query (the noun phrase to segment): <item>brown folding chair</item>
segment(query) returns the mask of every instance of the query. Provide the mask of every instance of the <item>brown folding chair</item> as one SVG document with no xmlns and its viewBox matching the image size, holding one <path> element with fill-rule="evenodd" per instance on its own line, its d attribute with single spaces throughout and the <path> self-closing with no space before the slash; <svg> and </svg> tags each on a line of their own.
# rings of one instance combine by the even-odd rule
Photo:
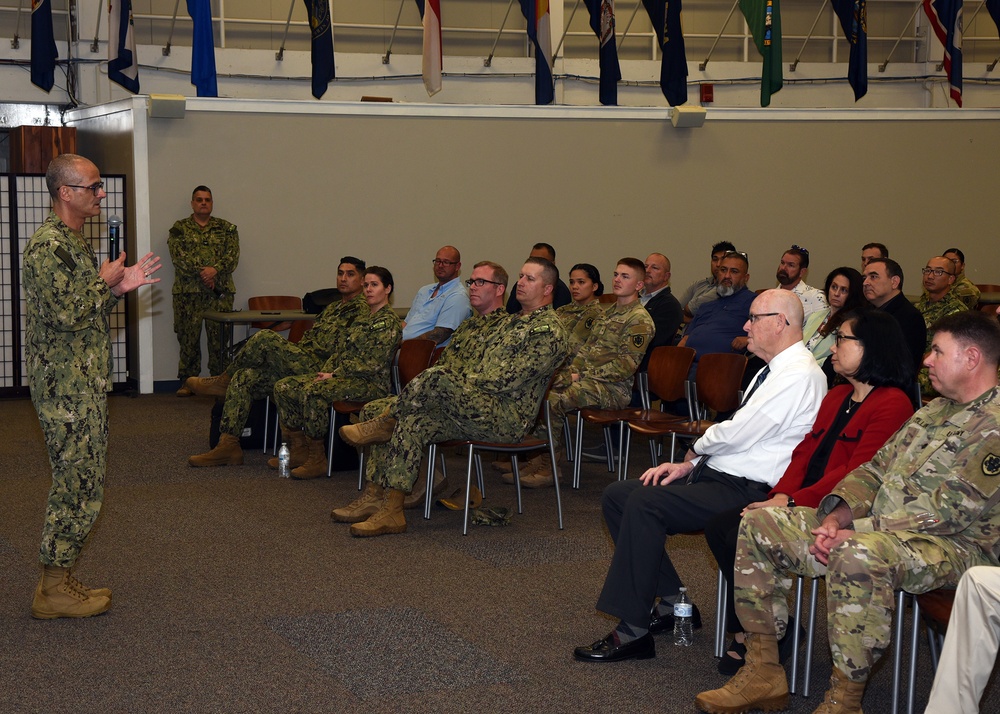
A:
<svg viewBox="0 0 1000 714">
<path fill-rule="evenodd" d="M 618 424 L 618 480 L 627 480 L 628 452 L 630 445 L 630 431 L 625 429 L 626 423 L 631 419 L 646 417 L 675 423 L 683 418 L 658 411 L 654 412 L 649 409 L 649 392 L 656 394 L 662 402 L 679 400 L 685 398 L 685 384 L 695 353 L 693 348 L 673 346 L 663 346 L 653 349 L 646 372 L 637 374 L 645 408 L 607 409 L 585 407 L 579 410 L 577 424 L 572 488 L 580 488 L 580 477 L 582 446 L 582 430 L 584 421 L 603 426 L 605 446 L 608 457 L 608 472 L 615 471 L 614 453 L 612 449 L 611 427 Z"/>
<path fill-rule="evenodd" d="M 435 341 L 425 338 L 403 340 L 394 357 L 392 367 L 392 388 L 394 393 L 398 394 L 406 384 L 427 367 L 436 345 Z M 328 477 L 332 475 L 333 449 L 336 437 L 336 418 L 338 414 L 348 415 L 360 413 L 368 401 L 359 401 L 337 400 L 331 405 L 328 441 Z M 364 467 L 365 453 L 363 449 L 359 451 L 359 491 L 364 487 Z"/>
<path fill-rule="evenodd" d="M 248 309 L 253 311 L 258 310 L 262 311 L 273 310 L 302 310 L 302 298 L 292 296 L 255 296 L 248 298 Z M 284 332 L 290 330 L 293 324 L 292 322 L 259 321 L 250 323 L 249 327 L 256 329 L 270 329 L 276 332 Z"/>
<path fill-rule="evenodd" d="M 656 438 L 668 434 L 672 436 L 670 458 L 672 462 L 677 436 L 697 438 L 716 422 L 702 418 L 708 408 L 718 413 L 735 411 L 740 405 L 740 388 L 747 361 L 745 356 L 733 353 L 704 354 L 700 359 L 693 388 L 689 387 L 689 406 L 692 410 L 691 419 L 666 420 L 656 412 L 651 412 L 628 421 L 630 430 L 649 437 L 651 460 L 654 467 L 658 464 Z"/>
<path fill-rule="evenodd" d="M 315 320 L 299 320 L 291 323 L 288 335 L 288 341 L 294 343 L 298 343 L 307 331 L 313 327 Z"/>
</svg>

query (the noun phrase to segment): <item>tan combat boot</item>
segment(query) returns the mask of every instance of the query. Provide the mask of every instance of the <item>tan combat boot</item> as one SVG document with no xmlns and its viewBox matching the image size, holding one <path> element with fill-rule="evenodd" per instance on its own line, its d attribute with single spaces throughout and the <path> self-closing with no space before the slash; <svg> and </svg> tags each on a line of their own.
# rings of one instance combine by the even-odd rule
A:
<svg viewBox="0 0 1000 714">
<path fill-rule="evenodd" d="M 747 651 L 744 664 L 733 678 L 720 689 L 703 692 L 696 696 L 695 703 L 699 710 L 713 714 L 742 714 L 751 710 L 780 711 L 788 706 L 788 687 L 784 670 L 780 663 L 776 636 L 747 633 L 746 642 Z"/>
<path fill-rule="evenodd" d="M 397 421 L 389 416 L 389 408 L 374 419 L 344 426 L 339 429 L 339 434 L 344 441 L 353 446 L 360 447 L 372 444 L 380 444 L 389 442 Z"/>
<path fill-rule="evenodd" d="M 426 494 L 426 478 L 422 477 L 418 477 L 410 494 L 406 495 L 404 499 L 404 509 L 411 509 L 424 506 Z M 435 469 L 433 480 L 432 492 L 432 496 L 436 497 L 447 491 L 450 487 L 447 477 L 443 475 L 440 469 Z"/>
<path fill-rule="evenodd" d="M 31 611 L 31 616 L 37 619 L 76 618 L 88 617 L 104 613 L 111 605 L 110 596 L 89 594 L 70 574 L 70 569 L 53 566 L 43 566 L 41 577 L 34 594 Z"/>
<path fill-rule="evenodd" d="M 834 667 L 831 675 L 830 686 L 826 693 L 824 700 L 813 714 L 863 714 L 861 703 L 867 682 L 855 682 L 850 679 L 838 669 Z"/>
<path fill-rule="evenodd" d="M 305 437 L 307 444 L 308 455 L 306 461 L 300 466 L 291 471 L 291 477 L 294 479 L 305 480 L 327 475 L 328 469 L 328 463 L 324 439 L 313 439 Z"/>
<path fill-rule="evenodd" d="M 290 453 L 289 468 L 293 469 L 302 465 L 307 461 L 309 453 L 308 446 L 309 441 L 302 430 L 291 430 L 281 425 L 280 429 L 284 439 L 288 445 Z M 278 457 L 276 456 L 268 460 L 268 466 L 273 469 L 277 470 L 280 466 Z"/>
<path fill-rule="evenodd" d="M 542 456 L 547 457 L 547 453 L 538 455 L 519 465 L 519 475 L 523 486 L 525 477 L 532 475 L 539 467 L 543 465 Z M 511 484 L 515 484 L 512 463 L 509 465 L 512 469 L 501 474 L 501 478 L 504 483 Z M 512 454 L 512 460 L 517 455 Z"/>
<path fill-rule="evenodd" d="M 190 377 L 185 380 L 184 386 L 194 394 L 198 396 L 204 396 L 225 397 L 231 378 L 226 372 L 216 376 L 204 378 L 200 377 Z"/>
<path fill-rule="evenodd" d="M 529 488 L 540 488 L 553 486 L 554 482 L 554 472 L 550 455 L 547 451 L 542 455 L 536 458 L 538 461 L 531 473 L 524 475 L 520 479 L 522 487 Z"/>
<path fill-rule="evenodd" d="M 238 438 L 230 434 L 222 433 L 215 448 L 206 453 L 189 457 L 189 465 L 193 467 L 204 467 L 234 465 L 243 465 L 243 452 Z"/>
<path fill-rule="evenodd" d="M 358 523 L 366 520 L 378 511 L 384 498 L 384 490 L 382 486 L 369 481 L 367 487 L 360 497 L 348 505 L 331 511 L 331 517 L 335 522 L 350 523 Z"/>
<path fill-rule="evenodd" d="M 82 590 L 89 596 L 100 596 L 112 599 L 112 591 L 108 588 L 91 588 L 79 581 L 71 571 L 67 577 L 73 582 L 74 586 Z"/>
<path fill-rule="evenodd" d="M 378 511 L 365 521 L 356 523 L 350 527 L 351 536 L 362 537 L 368 537 L 389 534 L 403 533 L 406 529 L 406 522 L 403 507 L 403 501 L 405 494 L 401 491 L 394 489 L 385 489 L 382 504 Z"/>
</svg>

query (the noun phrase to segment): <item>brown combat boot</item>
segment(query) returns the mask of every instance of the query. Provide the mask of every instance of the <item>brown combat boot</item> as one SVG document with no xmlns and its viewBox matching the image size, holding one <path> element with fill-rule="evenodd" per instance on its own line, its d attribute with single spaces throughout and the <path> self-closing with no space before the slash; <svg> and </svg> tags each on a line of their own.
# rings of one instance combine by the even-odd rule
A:
<svg viewBox="0 0 1000 714">
<path fill-rule="evenodd" d="M 199 377 L 190 377 L 185 380 L 184 386 L 197 396 L 211 396 L 224 398 L 231 378 L 226 372 L 219 375 L 205 378 Z"/>
<path fill-rule="evenodd" d="M 777 636 L 746 633 L 746 643 L 747 651 L 744 664 L 733 678 L 720 689 L 703 692 L 696 696 L 695 703 L 699 710 L 713 714 L 742 714 L 751 710 L 774 711 L 784 710 L 788 703 L 788 687 L 784 670 L 780 663 Z"/>
<path fill-rule="evenodd" d="M 537 469 L 548 461 L 547 451 L 545 454 L 540 454 L 519 465 L 519 475 L 523 486 L 525 478 L 535 473 Z M 501 478 L 504 483 L 511 484 L 515 484 L 512 462 L 507 465 L 512 469 L 501 474 Z M 546 462 L 541 461 L 544 455 L 546 459 Z M 512 453 L 512 459 L 518 456 Z"/>
<path fill-rule="evenodd" d="M 89 596 L 98 596 L 112 598 L 112 591 L 108 588 L 91 588 L 79 581 L 71 571 L 67 577 L 73 582 L 74 586 L 80 588 Z"/>
<path fill-rule="evenodd" d="M 309 441 L 302 430 L 291 430 L 281 425 L 280 429 L 284 439 L 290 450 L 289 468 L 294 469 L 306 463 L 309 454 L 308 445 Z M 279 467 L 279 458 L 276 456 L 268 460 L 268 466 L 276 471 Z"/>
<path fill-rule="evenodd" d="M 832 673 L 829 688 L 826 693 L 824 700 L 813 714 L 863 714 L 861 703 L 866 686 L 866 682 L 854 682 L 834 666 Z"/>
<path fill-rule="evenodd" d="M 331 517 L 335 522 L 350 523 L 358 523 L 366 520 L 378 511 L 381 506 L 384 496 L 384 490 L 382 486 L 369 481 L 367 487 L 360 497 L 346 506 L 331 511 Z"/>
<path fill-rule="evenodd" d="M 43 566 L 41 577 L 34 594 L 31 611 L 31 616 L 37 619 L 80 618 L 93 616 L 105 612 L 111 605 L 110 596 L 89 594 L 71 575 L 69 567 Z"/>
<path fill-rule="evenodd" d="M 361 447 L 366 445 L 387 443 L 390 439 L 397 421 L 389 416 L 389 408 L 382 413 L 374 419 L 344 426 L 339 429 L 340 436 L 349 444 L 356 447 Z"/>
<path fill-rule="evenodd" d="M 230 434 L 222 433 L 215 448 L 206 453 L 189 457 L 189 465 L 193 467 L 204 467 L 234 465 L 243 465 L 243 452 L 238 438 Z"/>
<path fill-rule="evenodd" d="M 406 522 L 403 507 L 403 501 L 405 494 L 401 491 L 394 489 L 385 489 L 382 503 L 378 511 L 365 521 L 356 523 L 350 527 L 351 536 L 362 537 L 369 537 L 390 534 L 402 533 L 406 531 Z"/>
<path fill-rule="evenodd" d="M 536 458 L 538 460 L 531 473 L 521 476 L 521 486 L 527 488 L 537 488 L 550 487 L 554 485 L 554 472 L 550 455 L 547 451 L 542 455 Z M 565 462 L 560 459 L 560 466 L 564 466 Z"/>
<path fill-rule="evenodd" d="M 404 509 L 411 509 L 424 506 L 426 494 L 426 478 L 422 477 L 418 477 L 410 494 L 407 494 L 404 500 Z M 433 480 L 432 492 L 432 496 L 436 497 L 447 491 L 450 487 L 447 477 L 443 475 L 440 469 L 435 469 Z"/>
<path fill-rule="evenodd" d="M 303 480 L 312 479 L 321 476 L 326 476 L 328 471 L 328 463 L 324 439 L 313 439 L 305 437 L 307 444 L 308 455 L 306 461 L 300 466 L 291 471 L 291 477 L 294 479 Z"/>
</svg>

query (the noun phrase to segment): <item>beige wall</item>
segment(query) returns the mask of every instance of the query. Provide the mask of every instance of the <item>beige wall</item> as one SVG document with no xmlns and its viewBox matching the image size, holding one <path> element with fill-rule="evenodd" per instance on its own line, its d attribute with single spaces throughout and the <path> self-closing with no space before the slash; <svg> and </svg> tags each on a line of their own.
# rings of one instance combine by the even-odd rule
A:
<svg viewBox="0 0 1000 714">
<path fill-rule="evenodd" d="M 887 243 L 907 274 L 907 292 L 919 291 L 918 272 L 926 258 L 953 244 L 965 249 L 973 282 L 1000 282 L 990 260 L 991 170 L 999 161 L 995 112 L 858 113 L 800 112 L 767 114 L 713 111 L 702 129 L 677 130 L 655 110 L 614 111 L 465 108 L 466 117 L 431 108 L 191 101 L 184 119 L 148 119 L 149 232 L 152 249 L 166 256 L 166 232 L 173 221 L 189 212 L 190 190 L 200 182 L 213 187 L 217 215 L 239 224 L 242 245 L 237 304 L 256 294 L 295 294 L 333 285 L 337 258 L 350 253 L 391 269 L 397 282 L 396 306 L 407 306 L 417 287 L 432 280 L 429 262 L 437 248 L 449 242 L 462 250 L 466 277 L 477 260 L 497 260 L 515 274 L 534 241 L 554 243 L 563 272 L 574 262 L 594 262 L 608 277 L 617 257 L 662 251 L 672 259 L 675 292 L 707 273 L 709 244 L 726 237 L 751 255 L 751 288 L 771 286 L 781 251 L 794 242 L 811 249 L 811 284 L 821 284 L 828 270 L 843 264 L 857 267 L 861 244 L 875 239 Z M 152 298 L 153 373 L 156 381 L 174 379 L 177 360 L 168 293 L 173 269 L 167 266 Z"/>
</svg>

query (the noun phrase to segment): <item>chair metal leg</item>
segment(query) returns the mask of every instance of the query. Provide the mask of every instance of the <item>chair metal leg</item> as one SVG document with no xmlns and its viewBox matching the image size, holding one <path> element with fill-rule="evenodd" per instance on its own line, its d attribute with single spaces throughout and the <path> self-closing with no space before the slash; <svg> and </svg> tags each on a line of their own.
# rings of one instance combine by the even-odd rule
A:
<svg viewBox="0 0 1000 714">
<path fill-rule="evenodd" d="M 427 455 L 428 466 L 426 479 L 427 487 L 425 495 L 424 514 L 424 519 L 429 520 L 433 501 L 433 476 L 435 465 L 435 461 L 437 446 L 433 443 L 428 445 L 428 457 Z"/>
<path fill-rule="evenodd" d="M 718 569 L 717 584 L 716 619 L 716 623 L 714 649 L 714 655 L 718 658 L 725 656 L 725 646 L 726 628 L 725 621 L 728 596 L 726 579 L 721 569 Z"/>
<path fill-rule="evenodd" d="M 815 633 L 815 628 L 820 580 L 817 576 L 816 578 L 812 578 L 812 587 L 810 597 L 810 608 L 807 629 L 806 656 L 804 665 L 802 693 L 803 697 L 809 697 L 809 691 L 812 661 Z"/>
<path fill-rule="evenodd" d="M 631 430 L 626 428 L 624 436 L 625 440 L 623 458 L 624 458 L 621 476 L 620 480 L 627 480 L 628 476 L 629 456 L 630 452 Z"/>
<path fill-rule="evenodd" d="M 798 657 L 800 634 L 800 629 L 798 625 L 801 623 L 804 577 L 800 575 L 797 578 L 794 609 L 796 625 L 792 634 L 793 640 L 793 644 L 791 670 L 789 686 L 789 691 L 792 695 L 796 693 L 798 677 Z"/>
<path fill-rule="evenodd" d="M 651 437 L 649 440 L 649 446 L 651 463 L 651 467 L 654 468 L 658 466 L 658 456 L 656 443 L 654 438 Z"/>
<path fill-rule="evenodd" d="M 517 507 L 519 515 L 523 513 L 522 500 L 522 493 L 521 489 L 519 467 L 516 453 L 512 453 L 512 460 L 513 472 L 515 484 L 517 500 Z"/>
<path fill-rule="evenodd" d="M 327 476 L 329 479 L 332 475 L 333 454 L 336 432 L 336 413 L 332 406 L 331 407 L 329 413 L 329 419 L 328 440 L 327 453 L 328 465 Z"/>
<path fill-rule="evenodd" d="M 916 677 L 917 659 L 919 646 L 920 610 L 919 603 L 915 595 L 912 599 L 911 649 L 910 654 L 908 681 L 907 706 L 907 714 L 913 714 L 914 710 Z"/>
<path fill-rule="evenodd" d="M 577 414 L 575 450 L 575 458 L 573 464 L 573 473 L 571 486 L 574 490 L 580 488 L 582 458 L 582 440 L 584 420 Z M 517 458 L 515 453 L 514 458 Z"/>
<path fill-rule="evenodd" d="M 602 432 L 606 450 L 607 468 L 608 472 L 614 472 L 616 467 L 610 431 L 607 426 L 602 429 Z"/>
<path fill-rule="evenodd" d="M 485 498 L 486 492 L 484 479 L 481 454 L 479 451 L 475 451 L 475 463 L 478 487 L 483 497 Z"/>
<path fill-rule="evenodd" d="M 552 461 L 552 468 L 557 507 L 558 523 L 559 529 L 563 530 L 563 519 L 561 505 L 561 496 L 559 479 L 558 466 L 555 453 L 555 442 L 550 437 L 549 442 L 549 447 L 550 457 Z"/>
<path fill-rule="evenodd" d="M 358 490 L 360 491 L 364 489 L 365 466 L 367 447 L 358 450 L 359 460 L 358 483 Z"/>
<path fill-rule="evenodd" d="M 899 708 L 899 689 L 901 677 L 902 663 L 901 664 L 902 654 L 903 628 L 905 611 L 905 601 L 906 595 L 905 591 L 899 590 L 896 594 L 896 606 L 894 632 L 894 640 L 893 685 L 891 710 L 892 714 L 898 714 Z"/>
<path fill-rule="evenodd" d="M 564 415 L 562 421 L 562 427 L 563 431 L 566 456 L 567 461 L 574 462 L 575 452 L 572 441 L 568 415 Z M 577 415 L 577 419 L 579 420 L 579 415 Z"/>
<path fill-rule="evenodd" d="M 468 529 L 469 503 L 468 495 L 470 492 L 474 453 L 474 446 L 470 444 L 468 447 L 467 464 L 467 469 L 464 510 L 463 531 L 463 536 L 467 535 Z M 431 484 L 427 487 L 431 490 L 433 478 L 433 471 L 431 474 Z"/>
<path fill-rule="evenodd" d="M 263 446 L 263 453 L 266 454 L 268 445 L 268 433 L 270 410 L 270 397 L 267 395 L 265 403 L 264 433 Z M 275 429 L 275 442 L 277 438 L 277 429 Z"/>
</svg>

